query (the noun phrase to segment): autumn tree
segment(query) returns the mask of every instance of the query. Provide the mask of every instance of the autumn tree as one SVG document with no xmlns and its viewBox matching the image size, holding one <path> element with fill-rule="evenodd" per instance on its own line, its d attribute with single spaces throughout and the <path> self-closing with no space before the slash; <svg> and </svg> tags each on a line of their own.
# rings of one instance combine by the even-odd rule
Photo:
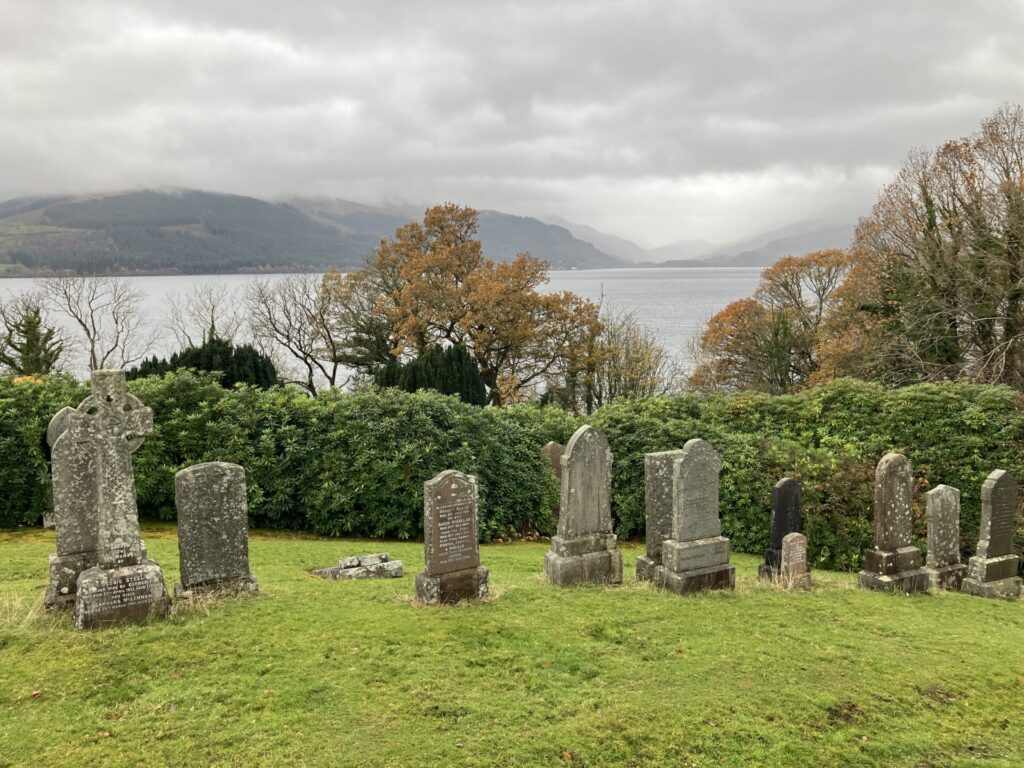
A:
<svg viewBox="0 0 1024 768">
<path fill-rule="evenodd" d="M 913 151 L 893 181 L 883 191 L 870 216 L 860 222 L 853 250 L 858 266 L 849 276 L 821 347 L 829 373 L 864 375 L 892 384 L 952 378 L 1024 386 L 1024 107 L 1005 105 L 984 121 L 975 135 L 948 142 L 933 152 Z"/>
<path fill-rule="evenodd" d="M 700 389 L 751 389 L 775 394 L 794 391 L 812 380 L 819 366 L 818 352 L 819 337 L 837 290 L 849 270 L 849 254 L 839 249 L 828 249 L 797 257 L 785 257 L 763 271 L 759 285 L 753 297 L 734 301 L 710 319 L 696 346 L 697 364 L 689 380 L 691 386 Z"/>
<path fill-rule="evenodd" d="M 368 268 L 374 282 L 383 289 L 378 309 L 389 320 L 397 342 L 391 354 L 418 356 L 438 342 L 463 345 L 477 363 L 492 404 L 498 405 L 532 397 L 543 378 L 583 353 L 586 342 L 600 327 L 597 306 L 571 293 L 542 293 L 538 290 L 548 279 L 548 264 L 524 252 L 509 263 L 496 263 L 484 257 L 477 233 L 477 211 L 451 204 L 428 208 L 423 220 L 399 228 L 391 239 L 382 241 Z"/>
</svg>

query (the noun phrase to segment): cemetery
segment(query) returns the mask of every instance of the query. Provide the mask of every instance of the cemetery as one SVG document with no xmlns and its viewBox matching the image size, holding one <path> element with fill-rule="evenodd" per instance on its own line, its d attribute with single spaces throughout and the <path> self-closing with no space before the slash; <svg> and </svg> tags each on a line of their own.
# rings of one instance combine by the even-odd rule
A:
<svg viewBox="0 0 1024 768">
<path fill-rule="evenodd" d="M 169 762 L 172 743 L 192 760 L 305 762 L 304 753 L 345 733 L 353 753 L 373 754 L 368 764 L 569 765 L 672 764 L 683 754 L 693 764 L 740 764 L 755 739 L 767 761 L 794 765 L 842 760 L 909 766 L 920 754 L 965 755 L 993 745 L 991 718 L 1008 714 L 998 740 L 1020 741 L 1019 676 L 1024 626 L 1017 549 L 1019 496 L 1013 472 L 992 466 L 975 488 L 936 484 L 915 504 L 919 476 L 905 453 L 883 452 L 858 479 L 869 525 L 859 574 L 844 572 L 823 556 L 820 496 L 813 473 L 794 461 L 789 475 L 742 491 L 760 496 L 760 553 L 733 549 L 731 538 L 748 536 L 736 519 L 735 438 L 687 414 L 660 422 L 690 438 L 663 437 L 638 455 L 612 417 L 559 428 L 526 432 L 519 454 L 542 479 L 540 497 L 554 519 L 550 541 L 488 543 L 487 462 L 418 472 L 421 536 L 366 538 L 252 528 L 251 500 L 264 494 L 261 481 L 228 442 L 216 443 L 169 474 L 176 525 L 139 519 L 147 445 L 181 439 L 146 401 L 154 381 L 127 387 L 123 370 L 94 370 L 89 389 L 57 392 L 59 402 L 84 393 L 77 404 L 57 407 L 43 430 L 53 491 L 45 528 L 23 527 L 0 534 L 3 709 L 33 716 L 0 719 L 9 740 L 38 755 L 102 764 L 143 748 Z M 614 492 L 619 463 L 642 469 L 643 541 L 619 538 L 630 496 Z M 115 675 L 132 684 L 88 692 L 103 675 Z M 647 697 L 672 699 L 670 709 L 644 706 Z M 973 513 L 962 508 L 961 495 L 978 501 Z M 990 418 L 1005 422 L 1016 415 L 995 409 Z M 898 658 L 889 652 L 895 635 L 903 646 Z M 429 403 L 431 395 L 390 395 Z M 952 716 L 963 726 L 954 732 L 943 725 Z M 979 636 L 993 652 L 975 653 Z M 963 529 L 972 513 L 978 529 Z"/>
</svg>

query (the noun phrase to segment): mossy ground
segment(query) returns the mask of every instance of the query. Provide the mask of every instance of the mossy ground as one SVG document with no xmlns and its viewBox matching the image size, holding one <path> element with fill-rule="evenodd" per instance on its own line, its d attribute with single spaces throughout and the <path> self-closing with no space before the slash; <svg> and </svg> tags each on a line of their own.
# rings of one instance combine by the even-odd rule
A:
<svg viewBox="0 0 1024 768">
<path fill-rule="evenodd" d="M 1024 763 L 1024 603 L 996 602 L 953 594 L 909 597 L 860 592 L 852 575 L 816 571 L 811 593 L 786 593 L 756 583 L 756 557 L 737 555 L 737 591 L 680 598 L 632 581 L 632 564 L 641 547 L 626 545 L 627 579 L 623 587 L 554 589 L 542 580 L 543 542 L 484 546 L 481 559 L 491 568 L 492 600 L 452 607 L 426 608 L 414 603 L 413 575 L 422 567 L 422 545 L 252 533 L 251 562 L 264 590 L 259 597 L 205 603 L 150 625 L 83 633 L 40 609 L 53 534 L 39 531 L 0 532 L 0 765 L 142 765 L 523 766 L 1018 766 Z M 405 561 L 407 575 L 401 580 L 329 583 L 306 573 L 341 556 L 383 550 Z M 177 578 L 177 550 L 173 527 L 145 527 L 150 555 L 163 564 L 169 588 Z"/>
</svg>

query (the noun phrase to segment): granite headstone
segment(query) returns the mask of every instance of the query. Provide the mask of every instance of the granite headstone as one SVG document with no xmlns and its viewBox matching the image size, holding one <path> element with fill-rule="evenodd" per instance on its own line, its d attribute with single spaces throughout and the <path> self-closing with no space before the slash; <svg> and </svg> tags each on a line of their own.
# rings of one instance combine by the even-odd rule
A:
<svg viewBox="0 0 1024 768">
<path fill-rule="evenodd" d="M 932 587 L 959 591 L 967 566 L 961 563 L 960 546 L 960 490 L 946 485 L 938 485 L 926 493 L 926 508 L 928 532 L 927 537 L 927 555 L 925 569 L 928 573 Z"/>
<path fill-rule="evenodd" d="M 705 589 L 733 589 L 735 584 L 735 568 L 729 561 L 729 540 L 721 535 L 721 526 L 719 514 L 719 489 L 722 460 L 710 443 L 700 439 L 692 439 L 685 444 L 681 456 L 675 459 L 673 467 L 673 500 L 672 537 L 662 543 L 662 564 L 654 568 L 654 582 L 660 587 L 681 595 Z"/>
<path fill-rule="evenodd" d="M 772 491 L 771 534 L 770 545 L 765 551 L 765 559 L 758 570 L 760 579 L 772 581 L 776 579 L 778 570 L 781 565 L 781 552 L 783 539 L 790 533 L 802 531 L 802 489 L 800 483 L 794 479 L 786 477 L 777 482 Z"/>
<path fill-rule="evenodd" d="M 859 574 L 859 584 L 862 588 L 910 593 L 928 591 L 930 583 L 929 574 L 922 568 L 922 552 L 912 544 L 912 502 L 913 472 L 909 460 L 903 454 L 891 453 L 883 457 L 876 467 L 874 498 L 874 546 L 865 552 L 865 567 Z"/>
<path fill-rule="evenodd" d="M 641 581 L 653 580 L 654 568 L 662 563 L 662 543 L 672 537 L 673 479 L 674 463 L 683 453 L 681 449 L 645 454 L 645 537 L 646 549 L 645 554 L 638 557 L 636 561 L 636 578 Z"/>
<path fill-rule="evenodd" d="M 788 589 L 808 589 L 811 585 L 811 580 L 808 556 L 808 544 L 806 536 L 798 532 L 792 532 L 784 536 L 779 550 L 780 554 L 777 580 L 784 587 Z"/>
<path fill-rule="evenodd" d="M 609 584 L 622 582 L 622 558 L 612 526 L 610 502 L 612 456 L 605 437 L 592 426 L 584 425 L 577 430 L 569 441 L 562 457 L 561 498 L 557 535 L 552 538 L 552 549 L 545 555 L 544 571 L 553 585 L 563 586 L 579 583 Z"/>
<path fill-rule="evenodd" d="M 424 484 L 424 532 L 425 570 L 416 576 L 417 595 L 422 602 L 430 604 L 450 603 L 487 596 L 489 587 L 488 568 L 480 565 L 477 520 L 477 506 L 478 490 L 476 477 L 454 470 L 445 470 Z"/>
<path fill-rule="evenodd" d="M 247 496 L 245 469 L 239 465 L 223 462 L 209 462 L 191 466 L 178 472 L 175 477 L 175 500 L 177 512 L 181 583 L 175 585 L 175 598 L 187 598 L 206 591 L 258 593 L 258 581 L 249 569 Z"/>
<path fill-rule="evenodd" d="M 985 480 L 982 487 L 982 509 L 978 544 L 975 555 L 969 559 L 967 573 L 962 582 L 961 592 L 978 596 L 1017 599 L 1021 592 L 1021 578 L 1017 576 L 1019 565 L 1019 557 L 1013 553 L 1013 541 L 1019 502 L 1017 484 L 1009 473 L 1003 470 L 995 470 Z"/>
</svg>

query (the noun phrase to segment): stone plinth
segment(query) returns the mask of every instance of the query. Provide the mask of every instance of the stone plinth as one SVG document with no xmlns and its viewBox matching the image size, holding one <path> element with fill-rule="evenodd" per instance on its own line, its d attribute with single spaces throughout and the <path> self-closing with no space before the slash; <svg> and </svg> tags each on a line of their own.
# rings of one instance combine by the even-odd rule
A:
<svg viewBox="0 0 1024 768">
<path fill-rule="evenodd" d="M 606 439 L 593 427 L 584 424 L 570 439 L 562 457 L 561 496 L 558 532 L 552 539 L 552 549 L 545 555 L 544 570 L 551 583 L 560 587 L 583 583 L 603 584 L 622 583 L 622 559 L 612 527 L 610 508 L 610 478 L 612 458 Z"/>
</svg>

